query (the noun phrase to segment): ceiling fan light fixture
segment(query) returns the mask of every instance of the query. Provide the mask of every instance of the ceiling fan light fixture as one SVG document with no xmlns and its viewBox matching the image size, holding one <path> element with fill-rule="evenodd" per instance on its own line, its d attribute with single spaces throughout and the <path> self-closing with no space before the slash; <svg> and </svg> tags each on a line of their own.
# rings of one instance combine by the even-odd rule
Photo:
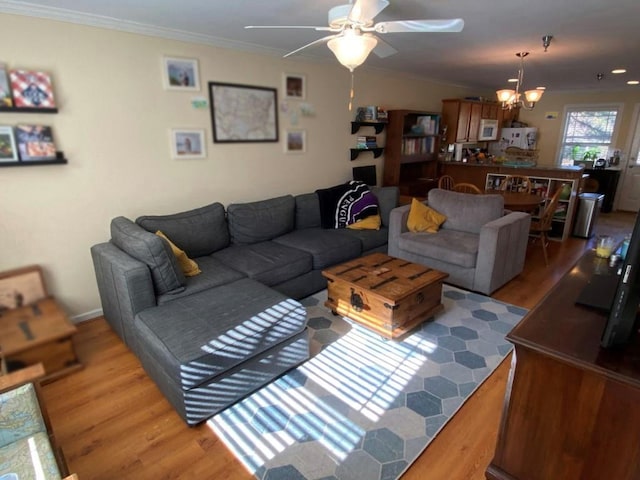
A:
<svg viewBox="0 0 640 480">
<path fill-rule="evenodd" d="M 343 35 L 329 40 L 327 44 L 340 63 L 351 71 L 352 71 L 363 63 L 371 52 L 377 46 L 377 39 L 371 35 L 361 34 L 353 29 L 346 29 Z"/>
</svg>

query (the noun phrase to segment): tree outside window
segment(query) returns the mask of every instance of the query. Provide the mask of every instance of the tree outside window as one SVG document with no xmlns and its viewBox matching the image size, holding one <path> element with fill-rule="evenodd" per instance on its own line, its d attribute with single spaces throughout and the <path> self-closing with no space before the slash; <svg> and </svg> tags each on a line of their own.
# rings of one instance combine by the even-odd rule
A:
<svg viewBox="0 0 640 480">
<path fill-rule="evenodd" d="M 617 121 L 621 109 L 620 105 L 605 105 L 596 107 L 582 106 L 568 107 L 565 112 L 564 127 L 558 162 L 561 166 L 573 165 L 575 160 L 581 161 L 585 160 L 589 161 L 601 158 L 607 158 L 613 154 L 613 142 L 615 138 Z"/>
</svg>

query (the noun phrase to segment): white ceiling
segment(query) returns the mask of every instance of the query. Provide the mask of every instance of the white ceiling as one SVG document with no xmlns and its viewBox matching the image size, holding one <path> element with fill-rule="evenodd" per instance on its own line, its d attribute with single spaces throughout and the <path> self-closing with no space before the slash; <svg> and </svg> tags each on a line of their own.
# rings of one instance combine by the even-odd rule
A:
<svg viewBox="0 0 640 480">
<path fill-rule="evenodd" d="M 593 89 L 640 89 L 640 86 L 626 86 L 626 80 L 640 80 L 640 0 L 390 0 L 391 4 L 377 17 L 376 21 L 422 19 L 463 18 L 466 24 L 461 33 L 386 33 L 382 38 L 400 52 L 388 58 L 368 57 L 367 65 L 379 68 L 397 70 L 443 82 L 491 90 L 507 87 L 506 79 L 516 75 L 519 64 L 515 52 L 530 51 L 525 63 L 525 87 L 532 88 L 543 85 L 550 91 Z M 282 55 L 328 34 L 311 30 L 245 30 L 244 25 L 311 25 L 326 26 L 328 9 L 348 1 L 334 0 L 138 0 L 38 0 L 30 2 L 0 0 L 0 12 L 24 14 L 102 26 L 276 55 Z M 297 58 L 310 60 L 337 62 L 325 44 L 305 49 Z M 554 35 L 547 53 L 542 50 L 542 35 Z M 610 71 L 620 66 L 629 72 L 613 76 Z M 603 72 L 604 78 L 599 82 L 595 76 Z"/>
</svg>

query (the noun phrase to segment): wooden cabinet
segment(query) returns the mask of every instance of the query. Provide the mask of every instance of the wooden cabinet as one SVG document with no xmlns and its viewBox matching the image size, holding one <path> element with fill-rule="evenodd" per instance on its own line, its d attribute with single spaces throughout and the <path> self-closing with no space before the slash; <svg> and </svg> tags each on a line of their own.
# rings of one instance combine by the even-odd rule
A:
<svg viewBox="0 0 640 480">
<path fill-rule="evenodd" d="M 570 236 L 573 217 L 575 210 L 579 184 L 579 180 L 566 179 L 549 177 L 536 177 L 528 175 L 532 184 L 531 192 L 539 195 L 544 199 L 541 204 L 538 210 L 531 215 L 537 219 L 549 202 L 552 195 L 559 188 L 563 188 L 564 185 L 569 185 L 571 190 L 567 189 L 567 196 L 561 195 L 557 208 L 552 221 L 552 228 L 548 238 L 563 241 Z M 496 188 L 505 178 L 507 174 L 487 174 L 484 189 L 489 190 Z"/>
<path fill-rule="evenodd" d="M 458 99 L 443 99 L 442 118 L 443 127 L 447 125 L 446 141 L 448 144 L 457 143 L 473 143 L 478 141 L 478 135 L 481 119 L 494 119 L 499 120 L 499 114 L 501 110 L 499 104 L 492 102 L 486 102 Z"/>
<path fill-rule="evenodd" d="M 628 344 L 615 349 L 601 349 L 600 340 L 607 317 L 607 313 L 575 304 L 578 295 L 596 272 L 603 274 L 608 265 L 606 259 L 595 258 L 591 249 L 554 287 L 540 304 L 533 310 L 506 336 L 515 347 L 506 393 L 502 419 L 494 457 L 486 471 L 486 478 L 492 480 L 597 480 L 604 479 L 631 480 L 640 478 L 640 408 L 640 365 L 639 361 L 640 344 L 637 336 Z"/>
<path fill-rule="evenodd" d="M 409 110 L 390 110 L 388 122 L 384 160 L 383 181 L 384 186 L 399 186 L 401 195 L 426 195 L 426 192 L 436 184 L 437 170 L 437 162 L 440 146 L 439 134 L 441 121 L 440 113 Z"/>
<path fill-rule="evenodd" d="M 493 119 L 498 120 L 499 128 L 506 126 L 510 126 L 512 122 L 518 120 L 519 109 L 503 110 L 498 102 L 487 102 L 459 99 L 443 99 L 442 120 L 442 127 L 447 126 L 446 143 L 450 144 L 457 143 L 474 143 L 478 141 L 478 134 L 481 119 Z"/>
</svg>

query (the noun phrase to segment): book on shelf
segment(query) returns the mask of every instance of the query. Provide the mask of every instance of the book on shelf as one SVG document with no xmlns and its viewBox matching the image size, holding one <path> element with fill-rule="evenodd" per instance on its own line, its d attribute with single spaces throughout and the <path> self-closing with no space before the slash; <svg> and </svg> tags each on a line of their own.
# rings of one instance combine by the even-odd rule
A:
<svg viewBox="0 0 640 480">
<path fill-rule="evenodd" d="M 421 132 L 426 135 L 433 135 L 437 134 L 438 130 L 438 120 L 437 116 L 425 115 L 423 116 L 418 116 L 416 120 L 416 124 Z"/>
<path fill-rule="evenodd" d="M 51 160 L 56 159 L 56 150 L 53 138 L 51 127 L 39 125 L 18 125 L 15 129 L 17 146 L 21 161 L 38 160 Z"/>
<path fill-rule="evenodd" d="M 377 148 L 377 137 L 375 136 L 368 136 L 360 135 L 356 137 L 357 148 L 360 148 L 365 149 L 370 148 Z"/>
<path fill-rule="evenodd" d="M 403 155 L 407 155 L 426 154 L 434 153 L 435 149 L 435 143 L 433 137 L 425 137 L 423 138 L 406 138 L 403 140 L 401 152 Z"/>
<path fill-rule="evenodd" d="M 10 70 L 9 75 L 13 99 L 14 103 L 16 107 L 37 108 L 56 108 L 51 79 L 47 73 L 35 71 L 17 70 Z"/>
</svg>

